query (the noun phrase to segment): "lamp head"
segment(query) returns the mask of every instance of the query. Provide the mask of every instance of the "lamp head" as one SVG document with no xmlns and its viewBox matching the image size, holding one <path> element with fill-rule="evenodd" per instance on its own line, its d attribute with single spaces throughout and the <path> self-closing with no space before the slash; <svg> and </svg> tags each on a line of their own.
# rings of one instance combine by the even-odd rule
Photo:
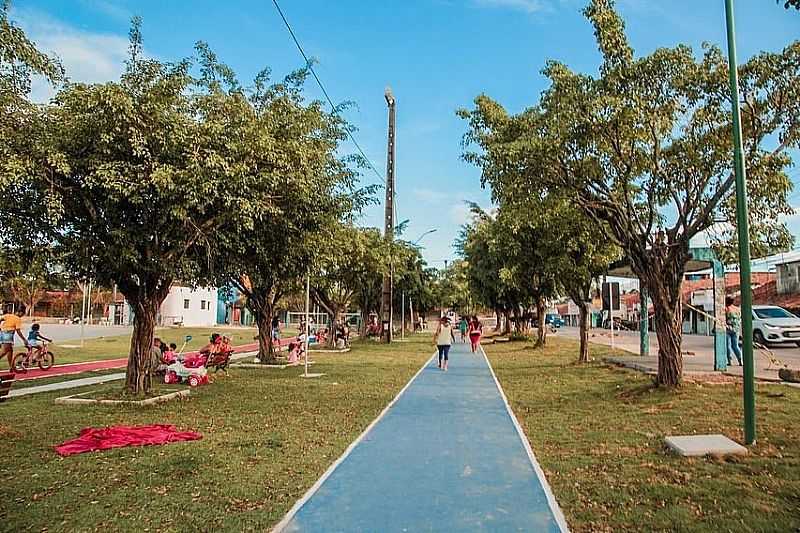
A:
<svg viewBox="0 0 800 533">
<path fill-rule="evenodd" d="M 388 105 L 393 106 L 395 102 L 395 100 L 391 87 L 387 86 L 385 90 L 385 91 L 384 95 Z"/>
</svg>

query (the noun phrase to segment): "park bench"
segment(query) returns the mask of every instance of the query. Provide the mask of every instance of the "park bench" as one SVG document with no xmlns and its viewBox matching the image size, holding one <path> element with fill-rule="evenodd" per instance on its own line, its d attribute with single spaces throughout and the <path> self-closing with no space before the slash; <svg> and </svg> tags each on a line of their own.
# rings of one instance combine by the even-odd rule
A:
<svg viewBox="0 0 800 533">
<path fill-rule="evenodd" d="M 7 398 L 13 384 L 15 380 L 15 375 L 10 372 L 0 372 L 0 402 L 5 401 Z"/>
</svg>

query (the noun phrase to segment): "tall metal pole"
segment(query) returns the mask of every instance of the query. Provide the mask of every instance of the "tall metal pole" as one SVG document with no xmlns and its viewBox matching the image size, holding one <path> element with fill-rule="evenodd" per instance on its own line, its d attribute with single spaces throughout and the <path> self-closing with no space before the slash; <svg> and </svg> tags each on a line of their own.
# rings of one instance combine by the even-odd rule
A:
<svg viewBox="0 0 800 533">
<path fill-rule="evenodd" d="M 309 346 L 310 326 L 309 322 L 310 316 L 310 275 L 307 274 L 306 284 L 305 305 L 305 327 L 304 350 L 304 375 L 308 376 L 308 360 Z"/>
<path fill-rule="evenodd" d="M 401 339 L 403 339 L 404 341 L 405 333 L 405 292 L 402 293 L 401 314 Z"/>
<path fill-rule="evenodd" d="M 614 311 L 613 288 L 611 284 L 609 284 L 609 303 L 610 309 L 609 311 L 610 317 L 611 346 L 612 354 L 615 352 L 614 324 Z"/>
<path fill-rule="evenodd" d="M 386 87 L 385 96 L 388 107 L 388 135 L 386 189 L 385 204 L 385 239 L 391 244 L 394 239 L 394 208 L 395 176 L 395 109 L 396 101 L 390 88 Z M 390 266 L 389 273 L 384 275 L 383 282 L 381 312 L 382 310 L 382 333 L 385 342 L 390 343 L 392 339 L 393 309 L 393 270 L 392 259 L 390 253 Z"/>
<path fill-rule="evenodd" d="M 413 307 L 413 301 L 411 297 L 409 297 L 409 306 L 410 320 L 412 328 L 412 334 L 415 330 L 415 325 Z"/>
<path fill-rule="evenodd" d="M 91 300 L 92 288 L 92 281 L 90 277 L 88 289 L 87 306 L 87 312 L 86 317 L 88 325 L 91 325 L 92 315 L 92 305 Z"/>
<path fill-rule="evenodd" d="M 114 312 L 113 311 L 113 316 L 110 317 L 110 325 L 116 325 L 116 315 L 117 305 L 116 301 L 117 293 L 117 285 L 116 282 L 113 286 L 113 288 L 112 303 Z"/>
<path fill-rule="evenodd" d="M 82 289 L 82 298 L 81 321 L 81 328 L 80 332 L 81 338 L 81 344 L 80 342 L 81 347 L 84 347 L 84 328 L 86 313 L 86 297 L 87 281 L 85 280 L 81 287 Z"/>
<path fill-rule="evenodd" d="M 751 271 L 746 181 L 746 174 L 744 161 L 739 96 L 733 0 L 725 0 L 730 85 L 733 122 L 734 164 L 736 191 L 736 208 L 740 273 L 743 350 L 743 380 L 744 426 L 745 444 L 750 445 L 756 442 L 754 366 L 753 349 Z"/>
</svg>

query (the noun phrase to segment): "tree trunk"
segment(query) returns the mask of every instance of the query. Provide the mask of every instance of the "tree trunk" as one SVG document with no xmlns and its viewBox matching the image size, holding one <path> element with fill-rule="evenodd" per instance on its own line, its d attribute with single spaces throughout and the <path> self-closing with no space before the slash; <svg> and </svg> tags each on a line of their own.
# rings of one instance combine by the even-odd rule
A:
<svg viewBox="0 0 800 533">
<path fill-rule="evenodd" d="M 496 320 L 496 324 L 494 330 L 494 332 L 500 332 L 500 331 L 502 327 L 502 321 L 501 312 L 499 308 L 497 308 L 493 311 L 495 312 Z"/>
<path fill-rule="evenodd" d="M 682 380 L 682 356 L 681 352 L 682 330 L 682 307 L 680 298 L 670 306 L 663 296 L 656 298 L 651 297 L 654 305 L 655 327 L 659 346 L 657 382 L 659 386 L 675 387 L 680 385 Z M 664 288 L 659 290 L 664 292 Z"/>
<path fill-rule="evenodd" d="M 537 340 L 535 344 L 535 348 L 545 347 L 546 343 L 545 310 L 545 302 L 543 298 L 538 298 L 536 302 L 537 316 Z"/>
<path fill-rule="evenodd" d="M 336 324 L 339 319 L 341 312 L 341 307 L 331 305 L 330 309 L 332 316 L 331 324 L 328 330 L 326 341 L 326 345 L 329 349 L 333 349 L 336 347 L 335 334 L 335 328 Z"/>
<path fill-rule="evenodd" d="M 510 335 L 511 331 L 511 314 L 509 310 L 505 309 L 503 311 L 503 315 L 505 319 L 505 324 L 504 322 L 503 328 L 502 335 Z"/>
<path fill-rule="evenodd" d="M 585 301 L 576 302 L 579 309 L 580 346 L 579 357 L 579 363 L 589 363 L 588 331 L 588 318 L 589 314 L 588 310 L 588 306 Z"/>
<path fill-rule="evenodd" d="M 650 268 L 646 270 L 642 269 L 637 274 L 646 284 L 649 296 L 654 308 L 654 323 L 659 346 L 658 359 L 658 370 L 656 384 L 660 386 L 675 387 L 681 385 L 683 368 L 681 351 L 682 331 L 682 312 L 681 289 L 688 249 L 686 255 L 670 256 L 657 249 L 650 259 Z"/>
<path fill-rule="evenodd" d="M 367 334 L 368 320 L 369 315 L 368 306 L 368 298 L 365 296 L 363 299 L 361 308 L 360 312 L 361 316 L 361 321 L 360 334 L 362 338 L 366 338 Z"/>
<path fill-rule="evenodd" d="M 272 339 L 272 312 L 265 309 L 260 309 L 259 312 L 254 312 L 254 317 L 258 330 L 258 335 L 259 350 L 258 357 L 261 363 L 265 364 L 270 363 L 274 363 L 276 359 Z"/>
<path fill-rule="evenodd" d="M 163 299 L 148 295 L 137 301 L 129 300 L 134 307 L 133 325 L 126 376 L 126 387 L 131 394 L 138 395 L 146 394 L 151 385 L 151 376 L 154 369 L 151 364 L 151 352 L 153 345 L 157 313 Z"/>
</svg>

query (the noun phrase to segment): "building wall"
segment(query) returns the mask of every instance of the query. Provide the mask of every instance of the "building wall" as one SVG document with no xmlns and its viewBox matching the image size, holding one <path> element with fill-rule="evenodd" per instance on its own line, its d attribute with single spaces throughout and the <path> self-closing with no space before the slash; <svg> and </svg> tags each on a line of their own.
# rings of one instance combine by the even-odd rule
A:
<svg viewBox="0 0 800 533">
<path fill-rule="evenodd" d="M 777 277 L 777 294 L 793 294 L 800 293 L 800 262 L 782 264 L 776 265 Z"/>
<path fill-rule="evenodd" d="M 162 304 L 160 310 L 160 323 L 166 326 L 180 323 L 188 327 L 199 327 L 214 326 L 217 322 L 218 297 L 216 288 L 202 288 L 192 289 L 187 287 L 173 286 L 169 294 Z"/>
</svg>

